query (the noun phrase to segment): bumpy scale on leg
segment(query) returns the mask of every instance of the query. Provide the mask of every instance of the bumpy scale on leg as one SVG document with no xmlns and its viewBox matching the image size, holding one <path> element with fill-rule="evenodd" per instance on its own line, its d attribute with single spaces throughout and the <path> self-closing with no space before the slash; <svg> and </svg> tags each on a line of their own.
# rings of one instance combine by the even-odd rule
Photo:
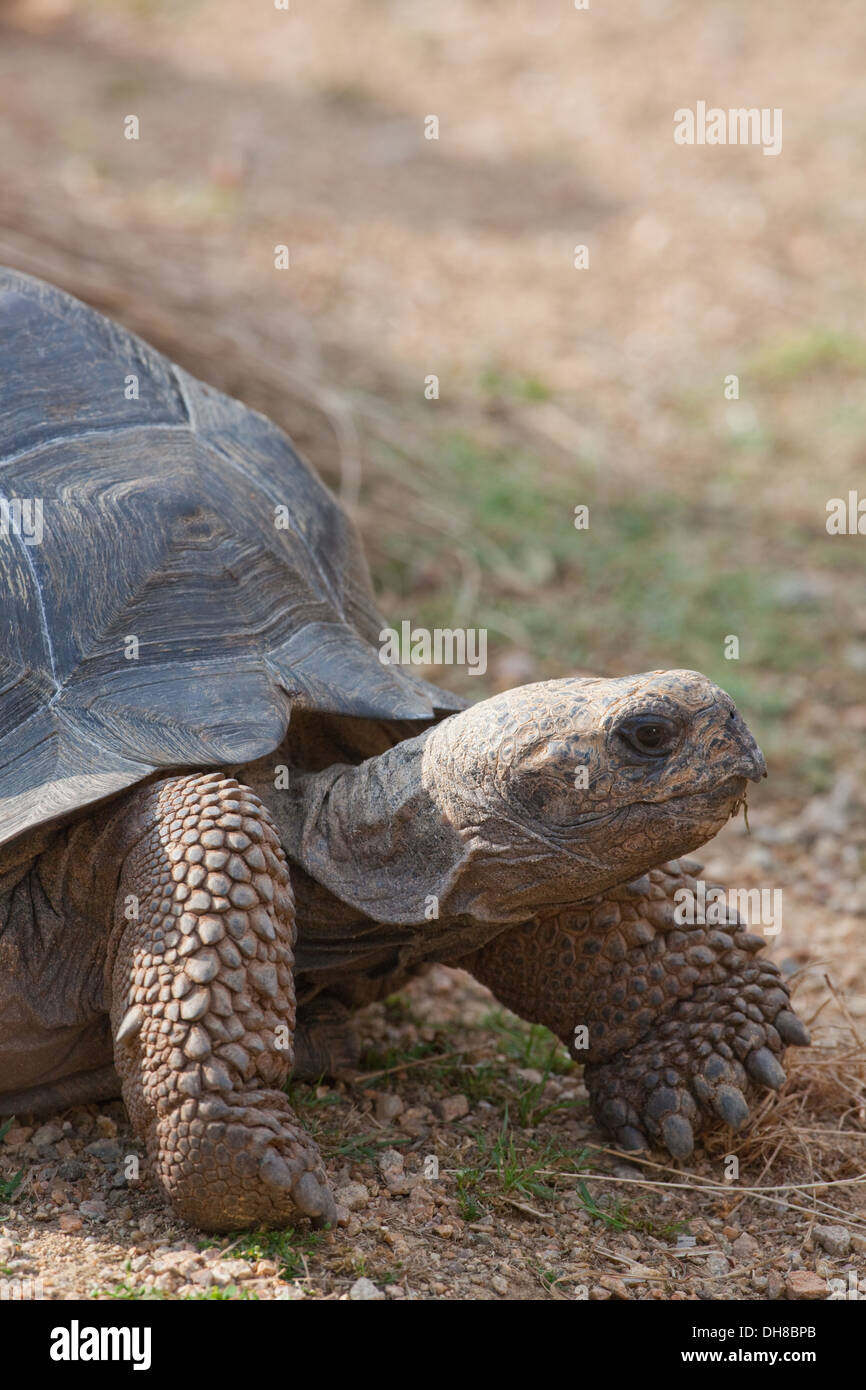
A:
<svg viewBox="0 0 866 1390">
<path fill-rule="evenodd" d="M 786 1044 L 807 1045 L 809 1034 L 791 1009 L 788 989 L 774 963 L 758 956 L 767 941 L 746 931 L 735 913 L 720 902 L 718 926 L 679 924 L 674 919 L 676 890 L 696 891 L 696 865 L 671 862 L 636 881 L 565 912 L 543 918 L 502 935 L 461 965 L 490 987 L 501 1001 L 525 1018 L 547 1025 L 585 1065 L 585 1079 L 597 1122 L 626 1149 L 646 1148 L 648 1137 L 680 1159 L 692 1153 L 695 1130 L 719 1120 L 737 1130 L 749 1117 L 746 1095 L 752 1083 L 777 1090 L 786 1079 L 778 1059 Z M 587 1029 L 588 1047 L 580 1047 L 583 1026 Z"/>
<path fill-rule="evenodd" d="M 127 855 L 121 875 L 111 947 L 111 1011 L 116 1063 L 133 1128 L 146 1142 L 155 1173 L 178 1213 L 193 1224 L 209 1230 L 233 1230 L 260 1223 L 286 1225 L 303 1214 L 330 1221 L 336 1213 L 317 1148 L 298 1123 L 281 1088 L 291 1068 L 295 1010 L 293 976 L 293 900 L 285 858 L 269 816 L 258 797 L 232 779 L 212 774 L 178 778 L 146 788 L 133 810 L 134 824 L 145 832 Z M 139 917 L 128 921 L 130 904 Z"/>
</svg>

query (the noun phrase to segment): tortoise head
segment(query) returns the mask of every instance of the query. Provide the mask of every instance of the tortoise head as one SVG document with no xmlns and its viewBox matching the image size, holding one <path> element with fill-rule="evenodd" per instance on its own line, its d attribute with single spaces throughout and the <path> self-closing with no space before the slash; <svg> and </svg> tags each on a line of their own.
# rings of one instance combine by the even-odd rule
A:
<svg viewBox="0 0 866 1390">
<path fill-rule="evenodd" d="M 701 673 L 675 669 L 613 679 L 566 679 L 524 686 L 500 694 L 452 717 L 433 731 L 424 757 L 431 788 L 445 818 L 472 844 L 471 875 L 485 897 L 484 879 L 510 903 L 515 892 L 523 905 L 573 901 L 643 874 L 648 868 L 691 851 L 715 835 L 744 801 L 748 781 L 766 776 L 764 757 L 730 697 Z"/>
</svg>

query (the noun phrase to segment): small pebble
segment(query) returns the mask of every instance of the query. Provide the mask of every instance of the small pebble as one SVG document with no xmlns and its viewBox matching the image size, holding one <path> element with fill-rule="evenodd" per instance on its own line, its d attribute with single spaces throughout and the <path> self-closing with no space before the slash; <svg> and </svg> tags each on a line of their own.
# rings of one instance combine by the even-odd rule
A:
<svg viewBox="0 0 866 1390">
<path fill-rule="evenodd" d="M 355 1281 L 350 1290 L 348 1296 L 351 1301 L 370 1301 L 383 1300 L 385 1295 L 370 1279 L 363 1277 Z"/>
<path fill-rule="evenodd" d="M 812 1271 L 798 1270 L 790 1273 L 785 1280 L 784 1286 L 786 1295 L 789 1300 L 811 1300 L 826 1299 L 828 1291 L 826 1280 Z"/>
<path fill-rule="evenodd" d="M 842 1258 L 849 1254 L 852 1242 L 849 1230 L 841 1225 L 832 1225 L 828 1226 L 816 1225 L 813 1229 L 813 1239 L 828 1254 L 838 1258 Z"/>
<path fill-rule="evenodd" d="M 747 1232 L 741 1232 L 732 1243 L 732 1252 L 738 1260 L 749 1260 L 759 1255 L 761 1248 L 759 1242 Z"/>
<path fill-rule="evenodd" d="M 121 1158 L 121 1147 L 116 1139 L 106 1138 L 101 1138 L 85 1146 L 84 1152 L 93 1156 L 105 1163 L 115 1162 Z"/>
<path fill-rule="evenodd" d="M 38 1148 L 49 1146 L 59 1141 L 63 1136 L 63 1132 L 59 1125 L 52 1123 L 47 1123 L 35 1130 L 31 1137 L 31 1142 Z"/>
<path fill-rule="evenodd" d="M 386 1123 L 400 1115 L 404 1108 L 403 1101 L 398 1095 L 390 1093 L 381 1093 L 377 1096 L 376 1105 L 376 1116 L 380 1123 Z"/>
<path fill-rule="evenodd" d="M 367 1205 L 370 1200 L 370 1192 L 365 1184 L 357 1182 L 351 1182 L 341 1187 L 337 1188 L 334 1194 L 336 1203 L 350 1211 L 357 1210 Z"/>
<path fill-rule="evenodd" d="M 101 1199 L 92 1199 L 83 1201 L 79 1205 L 79 1211 L 82 1216 L 94 1219 L 105 1219 L 108 1213 L 106 1202 Z"/>
<path fill-rule="evenodd" d="M 463 1093 L 443 1098 L 439 1103 L 438 1110 L 443 1121 L 449 1123 L 462 1118 L 469 1114 L 469 1103 L 467 1098 Z"/>
</svg>

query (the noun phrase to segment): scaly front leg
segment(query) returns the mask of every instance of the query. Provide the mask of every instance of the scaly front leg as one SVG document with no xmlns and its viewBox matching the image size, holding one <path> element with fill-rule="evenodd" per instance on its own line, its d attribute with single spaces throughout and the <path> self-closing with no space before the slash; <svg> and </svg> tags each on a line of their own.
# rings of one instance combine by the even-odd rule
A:
<svg viewBox="0 0 866 1390">
<path fill-rule="evenodd" d="M 691 1155 L 696 1131 L 720 1120 L 738 1130 L 750 1114 L 746 1097 L 753 1084 L 778 1090 L 785 1078 L 779 1059 L 786 1044 L 808 1045 L 808 1032 L 791 1009 L 788 989 L 774 963 L 758 955 L 766 941 L 746 931 L 736 916 L 720 904 L 722 921 L 717 927 L 676 923 L 674 895 L 679 888 L 696 892 L 696 879 L 677 863 L 670 863 L 634 882 L 568 910 L 542 917 L 499 936 L 467 960 L 460 962 L 517 1014 L 549 1027 L 585 1065 L 585 1080 L 597 1122 L 626 1149 L 646 1148 L 648 1137 L 679 1159 Z"/>
<path fill-rule="evenodd" d="M 215 774 L 175 778 L 146 788 L 134 803 L 125 830 L 132 844 L 123 864 L 109 955 L 112 1027 L 115 1037 L 115 1063 L 133 1128 L 145 1142 L 158 1179 L 180 1216 L 203 1229 L 225 1231 L 257 1224 L 287 1225 L 302 1215 L 331 1220 L 336 1213 L 316 1146 L 300 1126 L 281 1088 L 291 1068 L 295 1007 L 293 977 L 294 913 L 287 866 L 276 832 L 258 796 L 231 779 Z"/>
</svg>

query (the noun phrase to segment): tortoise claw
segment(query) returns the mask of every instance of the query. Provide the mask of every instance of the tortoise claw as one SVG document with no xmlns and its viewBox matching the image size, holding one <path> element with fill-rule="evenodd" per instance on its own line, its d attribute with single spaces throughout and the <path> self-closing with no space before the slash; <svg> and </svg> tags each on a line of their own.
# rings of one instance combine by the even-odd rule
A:
<svg viewBox="0 0 866 1390">
<path fill-rule="evenodd" d="M 794 1046 L 808 1046 L 811 1041 L 810 1035 L 804 1024 L 792 1011 L 782 1010 L 775 1016 L 774 1025 L 784 1042 Z"/>
<path fill-rule="evenodd" d="M 691 1124 L 685 1116 L 680 1114 L 668 1114 L 662 1122 L 661 1127 L 662 1139 L 673 1158 L 680 1159 L 685 1159 L 691 1156 L 694 1148 L 694 1136 Z"/>
<path fill-rule="evenodd" d="M 731 1084 L 726 1083 L 719 1086 L 712 1100 L 713 1108 L 719 1116 L 731 1129 L 739 1130 L 749 1117 L 749 1107 L 741 1091 Z"/>
<path fill-rule="evenodd" d="M 786 1078 L 783 1068 L 767 1047 L 761 1047 L 750 1053 L 745 1060 L 746 1069 L 753 1080 L 774 1090 L 778 1090 L 783 1084 Z"/>
<path fill-rule="evenodd" d="M 297 1176 L 297 1163 L 289 1162 L 275 1150 L 269 1149 L 260 1161 L 259 1170 L 261 1177 L 274 1189 L 288 1193 L 300 1213 L 313 1219 L 314 1224 L 334 1223 L 336 1219 L 336 1207 L 332 1194 L 326 1185 L 318 1181 L 314 1174 L 308 1169 Z"/>
<path fill-rule="evenodd" d="M 628 1151 L 649 1150 L 650 1146 L 646 1136 L 638 1129 L 633 1126 L 626 1125 L 617 1130 L 617 1141 L 620 1147 Z"/>
<path fill-rule="evenodd" d="M 333 1196 L 326 1186 L 318 1182 L 313 1173 L 306 1171 L 292 1190 L 292 1197 L 299 1209 L 306 1215 L 314 1219 L 317 1224 L 333 1224 L 336 1220 L 336 1206 Z"/>
</svg>

